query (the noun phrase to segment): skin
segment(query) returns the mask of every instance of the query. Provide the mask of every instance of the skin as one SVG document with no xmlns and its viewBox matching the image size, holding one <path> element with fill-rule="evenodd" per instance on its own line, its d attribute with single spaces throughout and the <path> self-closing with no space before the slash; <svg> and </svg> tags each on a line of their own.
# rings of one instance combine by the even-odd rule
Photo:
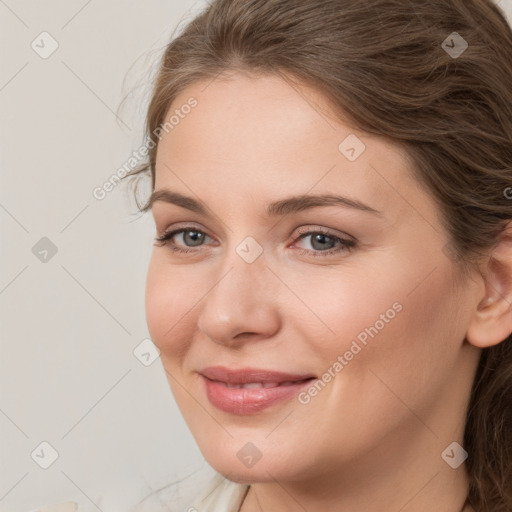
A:
<svg viewBox="0 0 512 512">
<path fill-rule="evenodd" d="M 318 511 L 333 510 L 396 512 L 461 512 L 469 489 L 465 463 L 453 470 L 440 455 L 454 440 L 462 445 L 465 414 L 481 348 L 502 341 L 512 327 L 510 310 L 499 297 L 510 297 L 501 275 L 493 276 L 492 287 L 479 278 L 461 280 L 444 247 L 448 240 L 432 197 L 413 179 L 406 153 L 390 140 L 357 131 L 349 122 L 336 119 L 322 95 L 309 87 L 292 85 L 281 76 L 233 73 L 189 86 L 171 105 L 169 114 L 193 96 L 199 105 L 160 140 L 157 156 L 155 190 L 167 188 L 202 201 L 212 216 L 205 216 L 159 200 L 152 207 L 157 236 L 167 229 L 191 226 L 207 236 L 199 247 L 179 233 L 172 239 L 177 246 L 195 251 L 187 254 L 173 253 L 168 246 L 154 246 L 147 277 L 146 312 L 150 336 L 159 349 L 173 395 L 204 457 L 213 468 L 235 482 L 252 484 L 240 510 Z M 198 370 L 215 364 L 239 369 L 247 366 L 322 376 L 351 345 L 361 331 L 372 325 L 397 301 L 403 308 L 307 405 L 293 399 L 246 417 L 219 411 L 207 400 Z M 378 215 L 334 204 L 274 218 L 264 215 L 268 202 L 303 193 L 333 193 L 357 199 L 382 212 Z M 319 228 L 328 229 L 335 238 L 355 237 L 357 245 L 347 251 L 330 238 L 328 248 L 342 248 L 339 253 L 325 256 L 313 237 Z M 365 143 L 366 150 L 352 163 L 337 148 L 350 133 Z M 249 264 L 234 250 L 248 235 L 256 239 L 264 252 Z M 251 469 L 242 464 L 236 454 L 247 442 L 252 442 L 263 456 Z M 499 254 L 512 262 L 510 243 Z M 490 316 L 501 322 L 489 336 Z M 300 238 L 299 227 L 305 227 L 311 235 Z M 299 254 L 300 248 L 318 255 Z"/>
</svg>

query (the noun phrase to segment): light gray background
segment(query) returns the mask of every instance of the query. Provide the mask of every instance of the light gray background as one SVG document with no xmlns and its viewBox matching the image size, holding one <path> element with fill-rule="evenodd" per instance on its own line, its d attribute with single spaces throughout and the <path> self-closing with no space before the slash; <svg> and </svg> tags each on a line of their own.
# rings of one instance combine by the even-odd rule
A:
<svg viewBox="0 0 512 512">
<path fill-rule="evenodd" d="M 2 174 L 0 193 L 0 221 L 2 237 L 0 286 L 1 316 L 0 399 L 0 512 L 25 512 L 50 503 L 72 500 L 79 503 L 79 510 L 124 510 L 150 491 L 205 465 L 204 461 L 173 400 L 160 359 L 145 367 L 135 356 L 133 350 L 148 336 L 144 310 L 144 285 L 155 230 L 150 215 L 139 217 L 126 185 L 119 185 L 102 200 L 94 199 L 92 191 L 110 178 L 142 143 L 142 131 L 151 71 L 170 36 L 206 5 L 205 0 L 154 0 L 134 2 L 88 0 L 53 0 L 42 2 L 0 0 L 0 167 Z M 42 469 L 30 455 L 44 440 L 51 444 L 60 455 L 48 469 Z M 57 253 L 43 264 L 31 250 L 45 236 L 57 247 Z M 44 59 L 30 46 L 34 40 L 41 52 L 50 49 L 50 39 L 40 40 L 45 30 L 59 43 L 56 52 Z M 501 0 L 500 5 L 512 21 L 512 0 Z M 116 121 L 116 111 L 126 93 L 130 96 Z"/>
<path fill-rule="evenodd" d="M 140 2 L 67 0 L 37 2 L 4 0 L 0 2 L 0 167 L 2 171 L 0 194 L 0 219 L 2 238 L 0 286 L 1 328 L 0 387 L 0 511 L 23 512 L 42 505 L 72 499 L 87 510 L 96 510 L 90 499 L 106 511 L 132 503 L 146 493 L 202 465 L 203 460 L 173 400 L 159 358 L 148 368 L 133 356 L 133 349 L 148 335 L 144 311 L 144 285 L 154 234 L 151 216 L 139 217 L 125 185 L 118 186 L 101 201 L 93 198 L 92 189 L 103 184 L 142 143 L 144 101 L 151 67 L 176 27 L 189 19 L 206 4 L 193 0 Z M 33 462 L 31 453 L 43 441 L 50 442 L 60 456 L 46 471 Z M 30 46 L 43 30 L 49 32 L 60 46 L 48 59 L 42 59 Z M 48 237 L 59 250 L 46 264 L 38 261 L 31 249 L 42 237 Z M 130 96 L 116 121 L 115 112 L 128 92 Z"/>
</svg>

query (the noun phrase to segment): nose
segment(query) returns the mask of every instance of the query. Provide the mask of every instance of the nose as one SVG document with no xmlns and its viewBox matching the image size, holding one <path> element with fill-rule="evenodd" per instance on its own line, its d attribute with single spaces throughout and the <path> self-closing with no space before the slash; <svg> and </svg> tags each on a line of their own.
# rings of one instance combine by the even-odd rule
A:
<svg viewBox="0 0 512 512">
<path fill-rule="evenodd" d="M 229 261 L 229 265 L 223 267 L 222 274 L 216 274 L 215 283 L 205 297 L 202 309 L 199 314 L 197 327 L 213 341 L 224 346 L 234 347 L 250 340 L 257 341 L 274 336 L 279 331 L 280 323 L 277 299 L 277 288 L 280 282 L 266 266 L 265 261 L 262 254 L 255 262 L 248 263 L 236 254 Z"/>
</svg>

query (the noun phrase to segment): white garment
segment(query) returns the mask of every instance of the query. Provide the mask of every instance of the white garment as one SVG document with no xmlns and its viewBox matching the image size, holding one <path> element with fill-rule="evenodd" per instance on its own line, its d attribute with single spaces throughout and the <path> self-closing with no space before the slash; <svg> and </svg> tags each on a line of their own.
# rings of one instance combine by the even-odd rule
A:
<svg viewBox="0 0 512 512">
<path fill-rule="evenodd" d="M 218 473 L 212 480 L 207 492 L 202 499 L 198 500 L 197 505 L 193 505 L 199 512 L 238 512 L 247 493 L 250 486 L 247 484 L 240 484 L 230 481 Z M 192 509 L 185 512 L 197 512 Z"/>
<path fill-rule="evenodd" d="M 239 484 L 229 480 L 219 473 L 215 473 L 209 480 L 206 485 L 199 484 L 197 479 L 189 477 L 179 482 L 171 484 L 152 494 L 136 506 L 131 512 L 238 512 L 249 488 L 249 484 Z"/>
<path fill-rule="evenodd" d="M 104 512 L 238 512 L 245 496 L 250 486 L 246 484 L 239 484 L 229 480 L 209 467 L 199 470 L 178 481 L 169 484 L 152 492 L 136 505 L 131 507 L 120 507 L 115 495 L 105 495 L 96 500 L 96 504 Z M 79 505 L 75 502 L 69 501 L 64 503 L 54 504 L 29 511 L 32 512 L 97 512 L 97 508 L 88 502 L 84 505 Z"/>
</svg>

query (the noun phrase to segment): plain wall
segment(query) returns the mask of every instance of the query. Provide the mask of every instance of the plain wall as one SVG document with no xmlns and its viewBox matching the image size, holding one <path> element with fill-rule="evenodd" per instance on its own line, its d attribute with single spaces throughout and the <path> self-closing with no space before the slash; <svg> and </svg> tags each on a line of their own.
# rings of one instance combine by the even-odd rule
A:
<svg viewBox="0 0 512 512">
<path fill-rule="evenodd" d="M 118 185 L 100 200 L 92 192 L 109 180 L 143 142 L 144 95 L 147 91 L 151 67 L 174 30 L 207 4 L 203 1 L 148 0 L 144 2 L 65 0 L 38 2 L 8 0 L 0 3 L 0 166 L 2 173 L 0 193 L 0 219 L 2 238 L 0 288 L 1 318 L 0 397 L 0 512 L 25 512 L 42 505 L 69 500 L 78 502 L 81 510 L 114 510 L 123 510 L 146 493 L 202 465 L 204 461 L 173 400 L 160 359 L 146 368 L 132 352 L 148 336 L 144 308 L 145 277 L 153 242 L 154 229 L 151 216 L 139 217 L 126 185 Z M 45 470 L 30 455 L 45 440 L 59 453 L 58 459 Z M 53 43 L 43 30 L 59 43 L 56 52 L 44 58 L 31 47 L 33 40 L 39 52 L 50 51 Z M 57 249 L 56 255 L 43 253 L 49 242 L 39 242 L 45 236 Z M 116 112 L 126 94 L 128 98 L 116 119 Z"/>
<path fill-rule="evenodd" d="M 92 192 L 110 179 L 142 143 L 145 96 L 153 64 L 173 32 L 207 4 L 204 0 L 152 0 L 141 2 L 66 0 L 35 2 L 8 0 L 0 2 L 0 167 L 2 174 L 0 193 L 0 227 L 2 235 L 0 286 L 1 316 L 0 397 L 0 512 L 25 512 L 46 504 L 74 500 L 81 510 L 125 510 L 148 492 L 203 466 L 204 461 L 173 400 L 160 359 L 145 367 L 135 356 L 133 350 L 148 336 L 144 307 L 144 286 L 155 231 L 150 215 L 139 217 L 125 184 L 116 186 L 100 200 Z M 51 454 L 45 440 L 58 452 L 58 458 L 47 470 L 41 467 Z M 501 0 L 500 4 L 512 21 L 512 0 Z M 129 99 L 116 120 L 116 110 L 127 93 Z M 45 55 L 57 41 L 58 47 L 50 56 Z"/>
</svg>

